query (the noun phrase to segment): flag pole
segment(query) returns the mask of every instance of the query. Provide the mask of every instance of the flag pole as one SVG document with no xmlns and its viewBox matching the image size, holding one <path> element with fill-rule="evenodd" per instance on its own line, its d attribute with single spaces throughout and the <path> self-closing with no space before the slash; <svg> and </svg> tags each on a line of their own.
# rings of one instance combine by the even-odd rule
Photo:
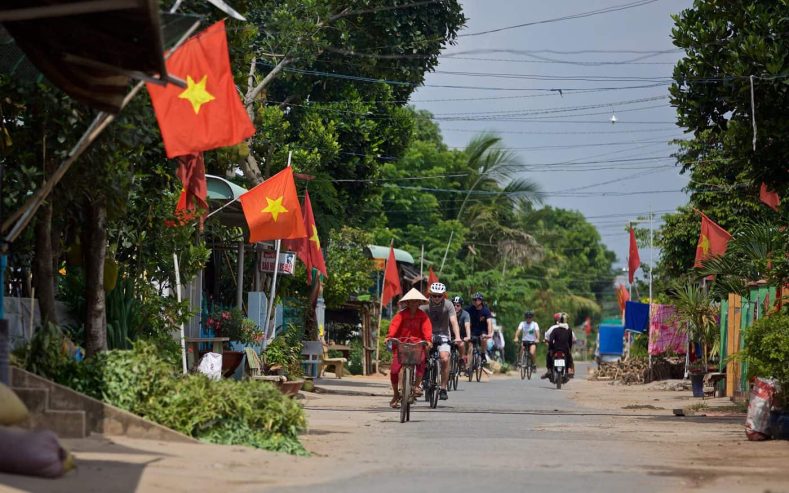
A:
<svg viewBox="0 0 789 493">
<path fill-rule="evenodd" d="M 187 373 L 187 356 L 185 340 L 185 331 L 184 324 L 183 321 L 180 325 L 180 341 L 182 357 L 182 371 L 185 376 Z M 173 255 L 175 272 L 176 298 L 179 304 L 180 304 L 182 300 L 181 293 L 180 274 L 177 254 L 174 251 Z M 194 358 L 199 357 L 195 353 Z"/>
<path fill-rule="evenodd" d="M 274 313 L 274 304 L 276 289 L 276 284 L 279 265 L 279 258 L 281 247 L 281 239 L 277 239 L 275 242 L 275 253 L 273 274 L 272 279 L 270 296 L 265 329 L 267 333 L 272 320 L 274 320 L 273 311 Z M 292 155 L 292 151 L 289 151 L 287 163 L 287 167 L 291 167 Z M 274 325 L 271 329 L 271 340 L 276 336 L 276 328 Z M 267 347 L 269 339 L 267 336 L 264 341 L 264 349 Z"/>
<path fill-rule="evenodd" d="M 383 298 L 384 286 L 381 286 L 380 290 L 379 301 L 379 314 L 375 340 L 376 341 L 375 356 L 375 369 L 376 373 L 380 373 L 380 362 L 379 358 L 380 354 L 380 328 L 382 320 L 383 304 Z M 389 257 L 387 255 L 387 260 L 384 266 L 384 273 L 383 282 L 385 285 L 386 279 L 386 271 Z M 393 247 L 393 238 L 390 242 L 390 252 Z"/>
<path fill-rule="evenodd" d="M 421 245 L 420 264 L 420 282 L 423 277 L 423 273 L 424 253 L 424 244 Z"/>
<path fill-rule="evenodd" d="M 454 230 L 451 230 L 451 232 L 446 249 L 445 248 L 445 253 L 442 259 L 442 262 L 439 271 L 439 275 L 441 274 L 451 243 L 454 232 Z"/>
</svg>

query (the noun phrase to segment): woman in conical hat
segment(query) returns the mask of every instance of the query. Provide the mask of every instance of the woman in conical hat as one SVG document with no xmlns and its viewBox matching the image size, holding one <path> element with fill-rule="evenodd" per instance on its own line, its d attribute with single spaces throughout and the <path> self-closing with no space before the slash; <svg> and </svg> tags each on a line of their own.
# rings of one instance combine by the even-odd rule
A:
<svg viewBox="0 0 789 493">
<path fill-rule="evenodd" d="M 391 320 L 387 339 L 397 339 L 404 342 L 415 343 L 423 341 L 430 347 L 432 339 L 432 327 L 429 317 L 418 307 L 428 301 L 417 289 L 413 288 L 399 300 L 406 303 L 406 309 L 399 311 Z M 401 366 L 398 356 L 397 346 L 394 347 L 390 376 L 393 392 L 393 397 L 390 403 L 392 407 L 399 407 L 400 398 L 398 385 Z M 417 381 L 421 381 L 424 370 L 424 361 L 417 366 L 416 371 Z"/>
</svg>

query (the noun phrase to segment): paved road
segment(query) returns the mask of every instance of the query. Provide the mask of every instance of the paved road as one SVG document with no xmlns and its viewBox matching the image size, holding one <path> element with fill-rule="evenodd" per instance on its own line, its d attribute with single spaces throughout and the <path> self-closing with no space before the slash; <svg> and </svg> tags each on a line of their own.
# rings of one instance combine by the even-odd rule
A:
<svg viewBox="0 0 789 493">
<path fill-rule="evenodd" d="M 400 424 L 398 412 L 385 408 L 386 397 L 356 397 L 350 404 L 332 408 L 315 406 L 310 411 L 311 418 L 319 426 L 331 426 L 332 420 L 348 420 L 365 431 L 351 445 L 358 453 L 338 453 L 333 463 L 342 476 L 309 486 L 309 492 L 357 492 L 450 491 L 454 493 L 489 491 L 619 492 L 677 490 L 682 488 L 678 475 L 650 464 L 646 447 L 617 428 L 625 421 L 636 424 L 642 437 L 648 430 L 652 417 L 625 417 L 580 409 L 568 396 L 574 385 L 585 383 L 572 381 L 560 390 L 534 376 L 530 381 L 511 378 L 497 378 L 479 383 L 463 381 L 457 392 L 450 392 L 448 401 L 440 401 L 438 410 L 430 410 L 422 400 L 412 411 L 410 423 Z M 301 487 L 289 489 L 277 488 L 279 492 L 306 491 Z"/>
</svg>

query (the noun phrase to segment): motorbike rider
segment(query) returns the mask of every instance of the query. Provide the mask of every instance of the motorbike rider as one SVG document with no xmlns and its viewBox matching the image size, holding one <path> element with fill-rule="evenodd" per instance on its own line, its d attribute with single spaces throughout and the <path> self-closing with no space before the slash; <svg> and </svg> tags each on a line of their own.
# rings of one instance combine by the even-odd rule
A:
<svg viewBox="0 0 789 493">
<path fill-rule="evenodd" d="M 553 316 L 557 323 L 546 331 L 545 340 L 548 344 L 548 354 L 546 358 L 547 370 L 545 374 L 540 377 L 543 379 L 549 378 L 553 369 L 553 355 L 558 351 L 564 352 L 567 364 L 568 376 L 574 375 L 574 365 L 572 357 L 572 347 L 576 339 L 574 334 L 569 327 L 568 322 L 569 317 L 567 313 L 563 312 L 559 312 Z"/>
<path fill-rule="evenodd" d="M 439 399 L 448 400 L 447 388 L 449 371 L 450 342 L 457 344 L 461 342 L 456 312 L 453 303 L 446 299 L 446 287 L 443 283 L 435 282 L 430 285 L 429 292 L 429 303 L 421 305 L 420 309 L 428 315 L 432 325 L 433 343 L 439 351 L 441 371 L 441 377 L 439 395 Z"/>
</svg>

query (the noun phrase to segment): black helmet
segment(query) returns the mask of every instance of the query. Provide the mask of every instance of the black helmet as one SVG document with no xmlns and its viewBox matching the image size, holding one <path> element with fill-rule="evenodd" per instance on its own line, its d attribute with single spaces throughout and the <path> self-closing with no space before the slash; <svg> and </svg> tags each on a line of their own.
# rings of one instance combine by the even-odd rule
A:
<svg viewBox="0 0 789 493">
<path fill-rule="evenodd" d="M 534 317 L 534 311 L 529 309 L 528 311 L 527 309 L 524 315 L 524 318 Z"/>
<path fill-rule="evenodd" d="M 481 299 L 479 300 L 484 300 L 484 297 L 481 292 L 475 292 L 472 296 L 472 300 Z"/>
<path fill-rule="evenodd" d="M 462 305 L 463 303 L 463 298 L 460 296 L 456 296 L 452 298 L 452 303 L 454 304 L 458 304 Z"/>
</svg>

